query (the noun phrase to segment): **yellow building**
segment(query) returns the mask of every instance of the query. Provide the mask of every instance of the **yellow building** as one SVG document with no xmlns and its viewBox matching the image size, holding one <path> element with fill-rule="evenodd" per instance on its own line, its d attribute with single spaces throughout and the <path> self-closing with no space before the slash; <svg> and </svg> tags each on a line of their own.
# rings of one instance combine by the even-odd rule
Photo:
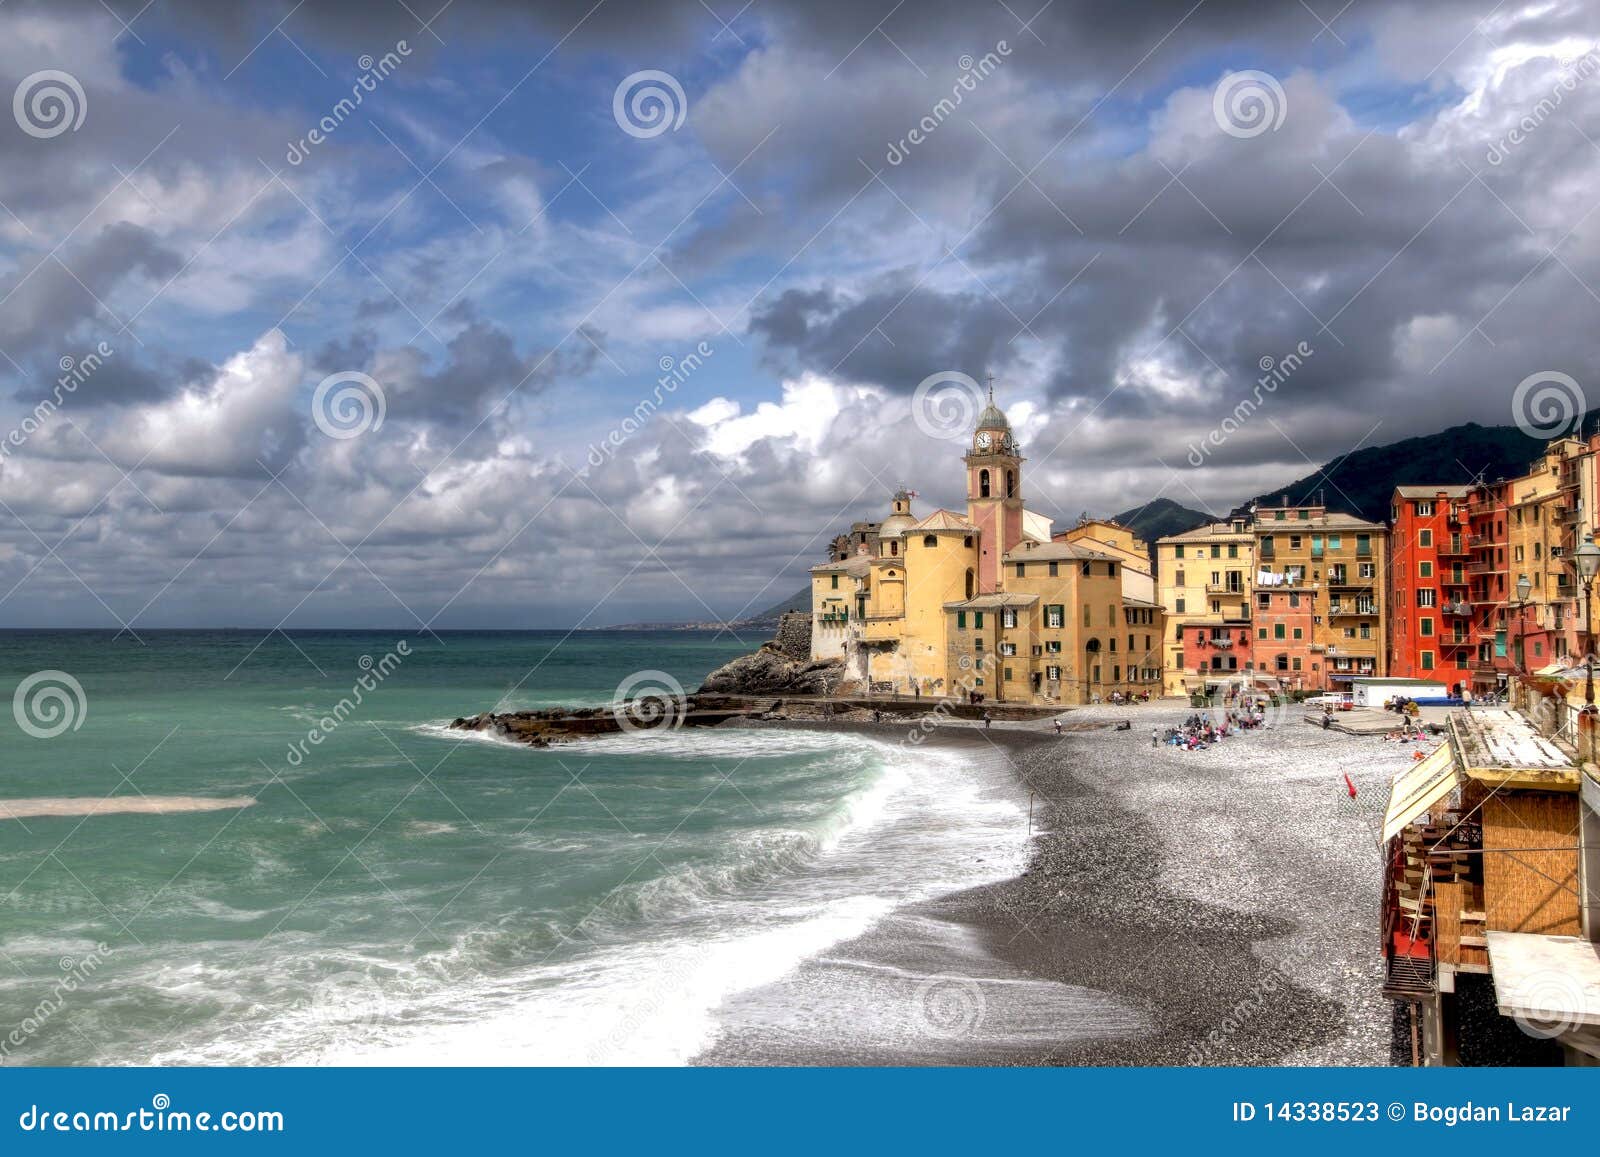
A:
<svg viewBox="0 0 1600 1157">
<path fill-rule="evenodd" d="M 1208 638 L 1229 637 L 1224 627 L 1248 630 L 1251 622 L 1255 563 L 1255 539 L 1248 519 L 1242 517 L 1227 521 L 1214 522 L 1178 535 L 1161 538 L 1157 543 L 1157 571 L 1159 578 L 1159 601 L 1165 617 L 1162 651 L 1164 694 L 1179 696 L 1206 689 L 1206 675 L 1200 673 L 1201 657 L 1192 645 L 1185 655 L 1185 627 L 1189 625 L 1191 641 L 1198 631 Z"/>
<path fill-rule="evenodd" d="M 918 520 L 909 491 L 899 491 L 876 535 L 857 542 L 855 556 L 812 567 L 813 657 L 845 660 L 845 691 L 965 698 L 976 694 L 992 701 L 1086 703 L 1118 694 L 1160 693 L 1160 654 L 1164 612 L 1153 600 L 1129 596 L 1124 573 L 1128 556 L 1138 554 L 1148 572 L 1148 557 L 1132 534 L 1109 522 L 1090 529 L 1110 536 L 1109 549 L 1096 549 L 1082 541 L 1051 541 L 1049 520 L 1025 508 L 1022 457 L 1005 416 L 990 397 L 963 460 L 967 483 L 967 512 L 938 510 Z"/>
<path fill-rule="evenodd" d="M 1128 598 L 1150 603 L 1157 599 L 1149 545 L 1134 534 L 1132 530 L 1114 521 L 1083 516 L 1076 526 L 1054 535 L 1054 540 L 1076 544 L 1115 557 L 1122 565 L 1120 569 L 1124 593 Z"/>
<path fill-rule="evenodd" d="M 1354 679 L 1387 674 L 1387 627 L 1386 596 L 1388 533 L 1386 526 L 1346 514 L 1328 512 L 1323 504 L 1285 504 L 1257 509 L 1253 526 L 1256 539 L 1255 622 L 1254 660 L 1256 670 L 1275 677 L 1287 690 L 1347 690 Z"/>
</svg>

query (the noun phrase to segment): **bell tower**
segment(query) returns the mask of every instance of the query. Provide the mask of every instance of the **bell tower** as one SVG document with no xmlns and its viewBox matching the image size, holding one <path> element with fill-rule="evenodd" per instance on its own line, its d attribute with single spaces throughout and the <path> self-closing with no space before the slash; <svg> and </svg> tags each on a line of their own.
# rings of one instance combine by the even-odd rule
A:
<svg viewBox="0 0 1600 1157">
<path fill-rule="evenodd" d="M 1022 457 L 1005 415 L 995 403 L 991 377 L 987 405 L 978 418 L 970 450 L 964 457 L 967 473 L 967 505 L 969 521 L 979 528 L 978 586 L 981 593 L 992 593 L 1003 588 L 1001 561 L 1005 553 L 1016 547 L 1023 539 Z"/>
</svg>

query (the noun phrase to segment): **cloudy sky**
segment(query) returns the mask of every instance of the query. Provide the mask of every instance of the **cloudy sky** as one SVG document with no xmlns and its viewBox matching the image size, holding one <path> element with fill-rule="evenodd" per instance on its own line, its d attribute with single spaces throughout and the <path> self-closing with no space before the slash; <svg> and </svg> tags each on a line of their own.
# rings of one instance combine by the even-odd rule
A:
<svg viewBox="0 0 1600 1157">
<path fill-rule="evenodd" d="M 0 626 L 538 626 L 734 616 L 786 596 L 849 520 L 881 516 L 896 482 L 916 487 L 922 509 L 961 501 L 959 455 L 978 383 L 990 377 L 1029 454 L 1025 486 L 1032 504 L 1060 521 L 1165 497 L 1217 511 L 1345 451 L 1467 421 L 1509 423 L 1519 382 L 1555 373 L 1600 392 L 1600 70 L 1593 5 L 1427 2 L 1094 4 L 1064 0 L 551 0 L 314 0 L 225 7 L 193 0 L 10 0 L 0 14 L 0 237 L 0 476 Z"/>
</svg>

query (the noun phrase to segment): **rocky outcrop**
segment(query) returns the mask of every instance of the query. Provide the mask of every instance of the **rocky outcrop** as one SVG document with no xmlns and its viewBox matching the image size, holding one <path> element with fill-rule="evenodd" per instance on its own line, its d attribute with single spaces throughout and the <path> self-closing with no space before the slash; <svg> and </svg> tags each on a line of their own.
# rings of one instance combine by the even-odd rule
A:
<svg viewBox="0 0 1600 1157">
<path fill-rule="evenodd" d="M 740 695 L 828 695 L 834 692 L 843 678 L 844 668 L 841 659 L 818 660 L 792 658 L 773 643 L 768 643 L 755 653 L 737 658 L 709 674 L 701 687 L 701 693 Z"/>
</svg>

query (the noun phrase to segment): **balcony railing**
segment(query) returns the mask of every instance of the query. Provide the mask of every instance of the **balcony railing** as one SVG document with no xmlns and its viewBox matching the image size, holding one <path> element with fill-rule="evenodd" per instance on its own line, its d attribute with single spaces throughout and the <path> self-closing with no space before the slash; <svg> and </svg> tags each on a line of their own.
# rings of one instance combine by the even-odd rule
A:
<svg viewBox="0 0 1600 1157">
<path fill-rule="evenodd" d="M 1494 573 L 1498 568 L 1496 563 L 1480 561 L 1471 563 L 1465 568 L 1468 575 L 1485 575 Z"/>
<path fill-rule="evenodd" d="M 1375 604 L 1336 604 L 1330 606 L 1329 613 L 1331 617 L 1373 617 L 1379 613 Z"/>
<path fill-rule="evenodd" d="M 1442 542 L 1438 545 L 1437 552 L 1441 558 L 1456 557 L 1469 557 L 1470 551 L 1466 542 L 1457 539 L 1450 541 Z"/>
</svg>

